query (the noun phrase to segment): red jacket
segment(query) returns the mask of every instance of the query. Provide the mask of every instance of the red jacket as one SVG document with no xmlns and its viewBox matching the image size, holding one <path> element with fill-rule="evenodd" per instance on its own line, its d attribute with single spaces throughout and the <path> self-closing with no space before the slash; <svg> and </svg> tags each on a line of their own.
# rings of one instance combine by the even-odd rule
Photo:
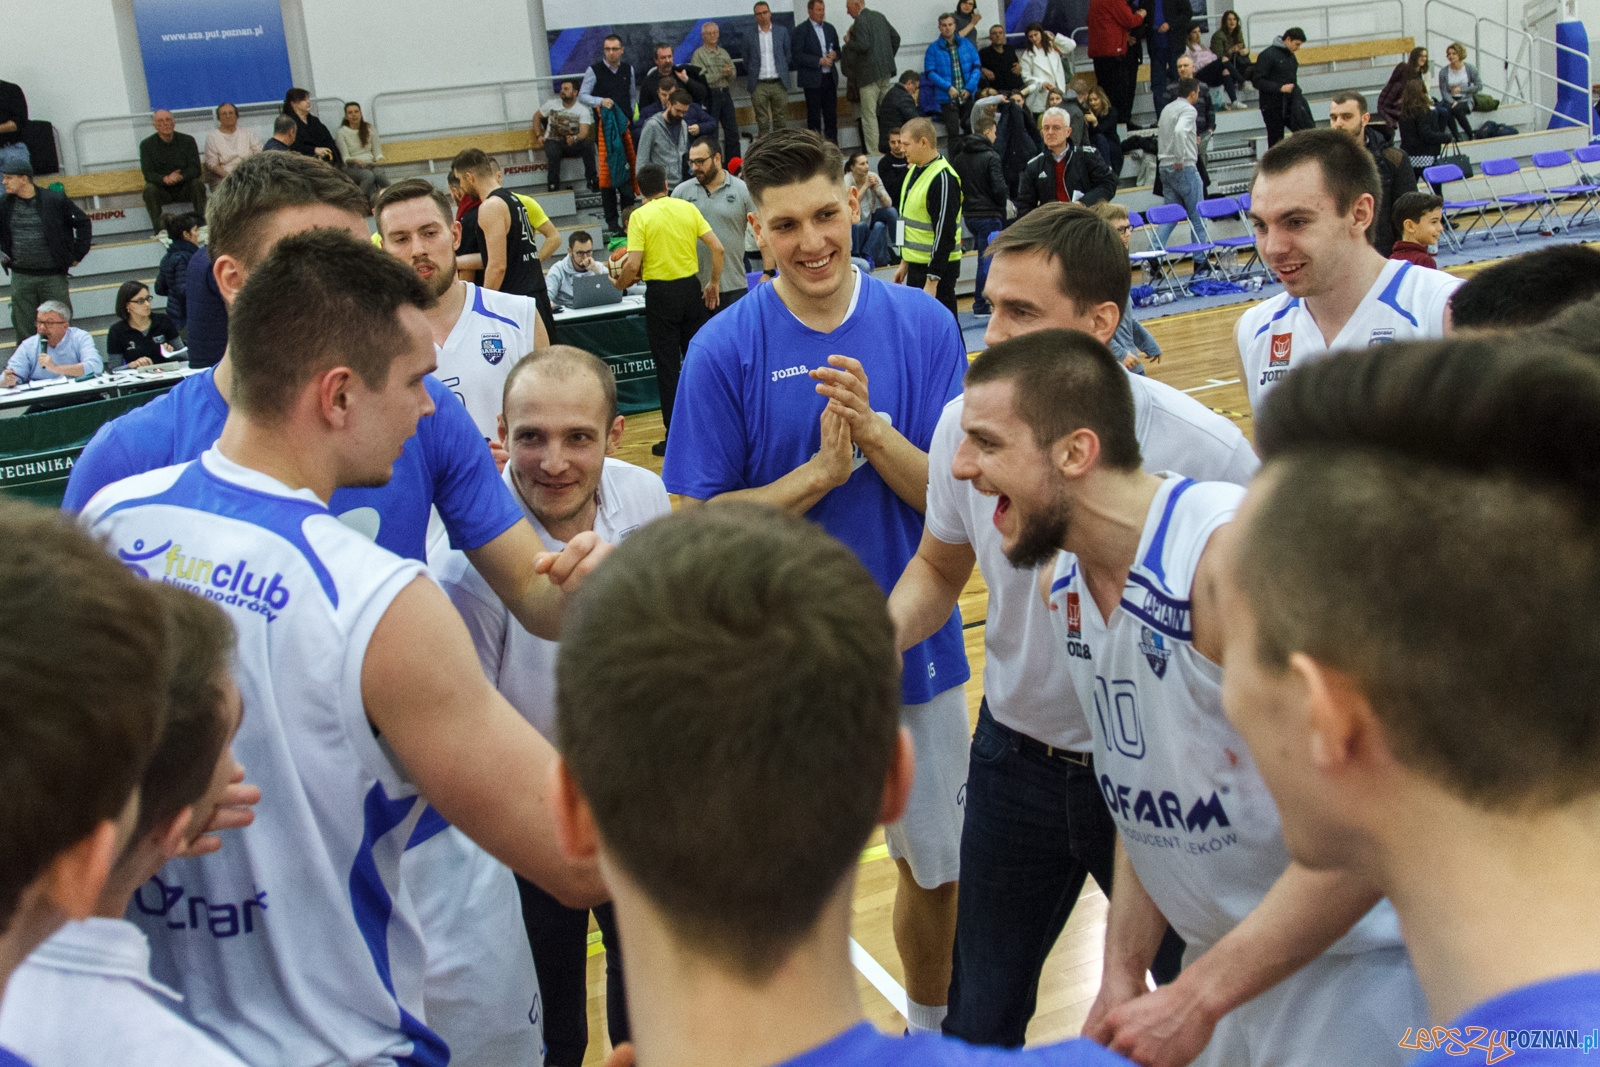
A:
<svg viewBox="0 0 1600 1067">
<path fill-rule="evenodd" d="M 1413 242 L 1403 241 L 1397 241 L 1394 246 L 1389 258 L 1410 262 L 1416 265 L 1432 269 L 1437 269 L 1437 263 L 1435 257 L 1428 252 L 1427 248 Z"/>
<path fill-rule="evenodd" d="M 1126 0 L 1090 0 L 1087 18 L 1089 57 L 1094 58 L 1121 56 L 1127 54 L 1127 33 L 1142 24 L 1141 13 L 1129 6 Z"/>
</svg>

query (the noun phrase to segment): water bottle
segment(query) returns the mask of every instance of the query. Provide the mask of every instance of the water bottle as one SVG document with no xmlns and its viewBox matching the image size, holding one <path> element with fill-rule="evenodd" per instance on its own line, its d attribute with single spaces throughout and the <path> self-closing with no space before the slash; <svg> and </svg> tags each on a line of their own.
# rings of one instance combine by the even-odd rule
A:
<svg viewBox="0 0 1600 1067">
<path fill-rule="evenodd" d="M 1154 272 L 1149 260 L 1140 260 L 1140 267 L 1142 282 L 1145 285 L 1152 285 L 1154 280 Z"/>
</svg>

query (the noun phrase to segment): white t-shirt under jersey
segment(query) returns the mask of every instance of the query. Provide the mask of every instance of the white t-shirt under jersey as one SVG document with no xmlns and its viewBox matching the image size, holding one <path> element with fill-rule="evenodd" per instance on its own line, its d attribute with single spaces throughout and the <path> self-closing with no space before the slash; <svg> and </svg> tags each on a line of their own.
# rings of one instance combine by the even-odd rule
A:
<svg viewBox="0 0 1600 1067">
<path fill-rule="evenodd" d="M 183 998 L 149 976 L 149 943 L 137 926 L 123 920 L 97 917 L 67 924 L 31 954 L 11 976 L 0 1011 L 0 1043 L 21 1055 L 34 1067 L 149 1067 L 245 1067 L 241 1061 L 169 1008 Z M 151 886 L 140 891 L 153 901 Z"/>
<path fill-rule="evenodd" d="M 513 364 L 534 349 L 536 323 L 540 320 L 533 298 L 488 290 L 468 282 L 464 309 L 443 345 L 439 347 L 436 377 L 463 401 L 485 439 L 497 438 L 497 417 L 502 409 L 503 383 Z"/>
<path fill-rule="evenodd" d="M 1390 260 L 1337 337 L 1326 341 L 1302 300 L 1284 292 L 1249 309 L 1240 319 L 1236 329 L 1236 343 L 1241 357 L 1250 404 L 1257 418 L 1267 394 L 1292 368 L 1318 359 L 1333 351 L 1400 341 L 1443 337 L 1448 300 L 1463 280 L 1451 275 L 1407 262 Z"/>
<path fill-rule="evenodd" d="M 1004 556 L 1001 536 L 993 523 L 994 501 L 951 474 L 952 461 L 963 436 L 959 423 L 965 400 L 960 396 L 945 406 L 931 445 L 926 523 L 929 533 L 946 544 L 971 544 L 989 592 L 985 631 L 984 691 L 991 715 L 1004 726 L 1055 747 L 1086 753 L 1093 748 L 1089 728 L 1066 666 L 1050 632 L 1049 616 L 1038 594 L 1034 571 L 1014 569 Z M 1198 479 L 1246 484 L 1260 463 L 1238 427 L 1172 387 L 1144 376 L 1128 375 L 1135 403 L 1136 431 L 1147 470 L 1176 470 Z"/>
<path fill-rule="evenodd" d="M 252 826 L 224 835 L 221 851 L 199 858 L 173 860 L 144 888 L 128 915 L 150 938 L 152 974 L 184 995 L 183 1014 L 250 1064 L 435 1062 L 448 1053 L 423 1020 L 424 943 L 409 895 L 399 877 L 400 856 L 425 805 L 367 719 L 361 688 L 362 663 L 373 631 L 401 590 L 426 572 L 420 563 L 400 558 L 342 524 L 310 490 L 293 490 L 268 476 L 232 462 L 213 447 L 193 462 L 148 472 L 109 485 L 90 500 L 80 519 L 120 559 L 143 576 L 197 591 L 225 608 L 238 630 L 234 672 L 246 710 L 233 749 L 263 793 Z"/>
<path fill-rule="evenodd" d="M 462 552 L 451 550 L 430 559 L 430 567 L 466 622 L 486 674 L 506 699 L 541 733 L 553 740 L 555 717 L 555 661 L 558 644 L 535 637 L 514 620 L 508 610 Z M 609 457 L 604 463 L 593 532 L 608 543 L 618 544 L 644 525 L 671 512 L 670 500 L 660 477 L 649 470 Z M 559 551 L 566 543 L 555 540 L 531 512 L 514 485 L 509 463 L 503 476 L 547 550 Z"/>
</svg>

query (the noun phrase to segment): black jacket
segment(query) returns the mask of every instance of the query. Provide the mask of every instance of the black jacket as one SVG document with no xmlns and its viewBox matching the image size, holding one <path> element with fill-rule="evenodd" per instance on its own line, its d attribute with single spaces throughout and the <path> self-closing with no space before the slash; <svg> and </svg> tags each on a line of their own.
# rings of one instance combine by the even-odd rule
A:
<svg viewBox="0 0 1600 1067">
<path fill-rule="evenodd" d="M 1089 206 L 1114 197 L 1118 183 L 1106 162 L 1093 148 L 1068 145 L 1064 183 L 1069 191 L 1082 191 L 1082 204 Z M 1048 149 L 1031 159 L 1019 180 L 1016 202 L 1019 215 L 1024 215 L 1041 204 L 1056 201 L 1055 159 Z"/>
<path fill-rule="evenodd" d="M 1252 82 L 1259 92 L 1261 111 L 1286 115 L 1292 94 L 1283 93 L 1281 89 L 1284 84 L 1297 84 L 1298 59 L 1280 40 L 1260 51 L 1253 69 Z"/>
<path fill-rule="evenodd" d="M 1380 125 L 1369 125 L 1365 132 L 1365 144 L 1377 164 L 1382 194 L 1373 225 L 1369 228 L 1369 237 L 1377 250 L 1387 258 L 1391 253 L 1398 236 L 1394 229 L 1392 217 L 1393 206 L 1400 196 L 1417 190 L 1418 184 L 1416 175 L 1404 153 L 1392 145 L 1385 128 Z"/>
<path fill-rule="evenodd" d="M 1018 180 L 1032 159 L 1043 149 L 1032 114 L 1025 108 L 1008 102 L 995 106 L 994 113 L 997 126 L 997 137 L 994 147 L 1000 158 L 1008 189 L 1012 189 L 1014 198 Z"/>
<path fill-rule="evenodd" d="M 1410 157 L 1429 157 L 1438 155 L 1451 141 L 1450 134 L 1439 124 L 1437 112 L 1431 108 L 1400 118 L 1401 148 Z"/>
<path fill-rule="evenodd" d="M 197 246 L 179 237 L 173 241 L 160 263 L 154 287 L 156 294 L 168 297 L 166 315 L 180 330 L 187 324 L 186 302 L 189 261 L 198 250 Z"/>
<path fill-rule="evenodd" d="M 1169 26 L 1168 36 L 1169 50 L 1173 55 L 1181 54 L 1187 46 L 1188 34 L 1195 21 L 1192 7 L 1189 0 L 1163 0 L 1163 13 Z M 1151 26 L 1152 31 L 1157 27 Z"/>
<path fill-rule="evenodd" d="M 337 166 L 342 164 L 342 154 L 333 135 L 316 114 L 311 114 L 303 121 L 291 110 L 288 115 L 295 120 L 297 129 L 296 138 L 289 150 L 315 159 L 315 149 L 326 148 L 332 151 L 332 162 Z"/>
<path fill-rule="evenodd" d="M 962 211 L 966 218 L 1004 218 L 1008 189 L 999 154 L 985 136 L 968 135 L 958 138 L 950 153 L 950 161 L 960 178 L 963 201 Z"/>
<path fill-rule="evenodd" d="M 702 73 L 698 67 L 680 65 L 674 68 L 675 72 L 684 72 L 686 81 L 673 80 L 678 83 L 676 87 L 682 88 L 689 93 L 694 103 L 703 107 L 708 103 L 710 94 Z M 653 66 L 645 71 L 640 80 L 638 99 L 642 106 L 659 104 L 658 89 L 661 76 L 659 69 Z"/>
<path fill-rule="evenodd" d="M 879 132 L 878 152 L 885 155 L 888 151 L 888 135 L 890 130 L 900 128 L 906 123 L 917 117 L 919 113 L 916 99 L 899 83 L 890 87 L 879 102 L 876 113 Z"/>
<path fill-rule="evenodd" d="M 92 240 L 92 222 L 82 210 L 62 193 L 46 187 L 36 187 L 35 194 L 38 203 L 45 240 L 60 273 L 65 273 L 89 253 Z M 13 247 L 11 221 L 17 197 L 8 194 L 0 204 L 0 256 L 4 257 L 6 269 L 9 274 Z"/>
</svg>

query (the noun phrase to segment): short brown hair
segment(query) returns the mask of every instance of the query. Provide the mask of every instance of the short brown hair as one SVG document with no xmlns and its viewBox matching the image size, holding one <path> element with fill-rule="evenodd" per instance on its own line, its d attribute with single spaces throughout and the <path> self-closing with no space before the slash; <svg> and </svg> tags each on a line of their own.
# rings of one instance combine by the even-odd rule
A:
<svg viewBox="0 0 1600 1067">
<path fill-rule="evenodd" d="M 205 214 L 209 223 L 209 248 L 212 259 L 228 254 L 250 268 L 262 257 L 260 234 L 271 215 L 284 208 L 323 204 L 365 219 L 369 212 L 368 200 L 356 183 L 342 171 L 316 160 L 288 152 L 272 152 L 253 155 L 240 162 L 209 198 Z"/>
<path fill-rule="evenodd" d="M 1330 102 L 1335 104 L 1356 103 L 1359 114 L 1370 114 L 1368 102 L 1364 94 L 1354 90 L 1346 89 L 1334 93 L 1330 98 Z"/>
<path fill-rule="evenodd" d="M 1374 219 L 1381 200 L 1381 184 L 1374 159 L 1364 146 L 1342 131 L 1329 128 L 1320 128 L 1300 132 L 1281 140 L 1264 154 L 1256 169 L 1256 176 L 1281 174 L 1308 162 L 1315 162 L 1320 169 L 1326 187 L 1341 215 L 1348 214 L 1363 193 L 1373 198 Z"/>
<path fill-rule="evenodd" d="M 566 345 L 551 345 L 523 355 L 508 372 L 502 389 L 502 412 L 509 400 L 513 387 L 520 377 L 535 370 L 561 380 L 574 373 L 586 370 L 596 378 L 603 396 L 603 406 L 606 410 L 605 427 L 609 428 L 618 414 L 618 404 L 615 374 L 603 360 L 584 349 Z"/>
<path fill-rule="evenodd" d="M 992 109 L 987 108 L 972 117 L 971 123 L 973 134 L 977 136 L 981 136 L 996 128 L 996 121 Z"/>
<path fill-rule="evenodd" d="M 931 144 L 937 144 L 937 133 L 932 122 L 928 118 L 920 116 L 904 123 L 901 129 L 902 140 L 923 142 Z"/>
<path fill-rule="evenodd" d="M 62 513 L 18 502 L 0 503 L 0 686 L 0 776 L 7 794 L 0 808 L 0 930 L 10 926 L 22 895 L 60 854 L 91 835 L 99 824 L 120 817 L 140 779 L 162 726 L 167 698 L 167 623 L 154 586 L 134 574 Z"/>
<path fill-rule="evenodd" d="M 759 505 L 732 502 L 684 511 L 654 521 L 627 539 L 585 583 L 566 615 L 556 667 L 558 746 L 592 809 L 606 848 L 685 942 L 737 972 L 760 981 L 782 966 L 789 951 L 811 931 L 828 900 L 853 868 L 881 810 L 887 776 L 896 752 L 900 709 L 899 661 L 883 592 L 852 552 L 805 519 Z"/>
<path fill-rule="evenodd" d="M 1112 470 L 1133 471 L 1143 463 L 1137 437 L 1133 397 L 1126 371 L 1106 346 L 1090 335 L 1074 330 L 1050 329 L 1013 337 L 983 350 L 972 363 L 965 377 L 966 387 L 1005 380 L 1013 383 L 1013 399 L 1017 416 L 1030 427 L 1037 447 L 1045 450 L 1069 433 L 1089 428 L 1100 440 L 1102 465 Z"/>
<path fill-rule="evenodd" d="M 842 183 L 845 169 L 843 157 L 838 147 L 813 130 L 778 128 L 756 140 L 745 157 L 740 174 L 752 198 L 759 202 L 769 189 L 804 183 L 819 175 L 834 183 Z"/>
<path fill-rule="evenodd" d="M 1525 337 L 1516 346 L 1474 338 L 1350 350 L 1294 371 L 1273 391 L 1257 421 L 1256 439 L 1270 478 L 1237 558 L 1248 563 L 1236 574 L 1256 614 L 1259 660 L 1278 670 L 1298 651 L 1348 676 L 1371 703 L 1398 760 L 1473 804 L 1501 811 L 1562 804 L 1600 789 L 1594 769 L 1600 755 L 1600 552 L 1600 361 Z"/>
<path fill-rule="evenodd" d="M 484 178 L 493 174 L 494 162 L 482 149 L 471 147 L 461 151 L 452 160 L 451 171 L 458 174 L 470 174 Z"/>
<path fill-rule="evenodd" d="M 1038 207 L 996 235 L 989 243 L 987 254 L 992 256 L 1039 251 L 1046 252 L 1057 268 L 1056 284 L 1060 293 L 1072 301 L 1078 314 L 1097 304 L 1111 302 L 1126 310 L 1132 280 L 1126 248 L 1109 223 L 1096 215 L 1094 208 L 1075 203 L 1052 202 Z"/>
<path fill-rule="evenodd" d="M 251 274 L 229 312 L 229 352 L 234 368 L 231 402 L 248 413 L 273 419 L 286 413 L 299 389 L 319 373 L 336 366 L 348 366 L 369 388 L 378 389 L 386 382 L 393 357 L 405 342 L 396 312 L 406 304 L 425 310 L 433 306 L 434 299 L 410 265 L 343 231 L 322 229 L 285 237 Z"/>
<path fill-rule="evenodd" d="M 373 212 L 378 232 L 383 233 L 383 211 L 396 204 L 424 198 L 431 199 L 448 226 L 454 222 L 454 211 L 448 196 L 427 180 L 419 177 L 406 179 L 387 186 L 379 195 L 374 206 Z"/>
<path fill-rule="evenodd" d="M 235 641 L 235 628 L 225 611 L 214 603 L 172 584 L 153 584 L 164 609 L 168 627 L 168 703 L 165 724 L 140 784 L 140 809 L 130 847 L 204 795 L 228 736 L 221 709 L 225 693 L 221 683 L 230 667 Z"/>
<path fill-rule="evenodd" d="M 676 104 L 688 106 L 693 104 L 693 98 L 685 89 L 677 88 L 670 93 L 667 101 L 671 104 Z"/>
</svg>

